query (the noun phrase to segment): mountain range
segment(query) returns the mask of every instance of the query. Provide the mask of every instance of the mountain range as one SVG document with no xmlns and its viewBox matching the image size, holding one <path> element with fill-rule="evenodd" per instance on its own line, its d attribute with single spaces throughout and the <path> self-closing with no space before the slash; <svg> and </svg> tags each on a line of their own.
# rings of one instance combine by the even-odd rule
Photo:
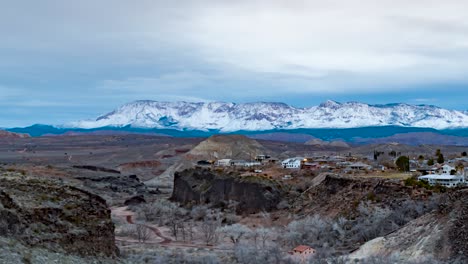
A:
<svg viewBox="0 0 468 264">
<path fill-rule="evenodd" d="M 429 105 L 390 104 L 380 105 L 373 105 L 356 102 L 341 103 L 329 100 L 317 106 L 298 108 L 282 103 L 259 102 L 253 103 L 199 102 L 162 102 L 145 100 L 131 102 L 93 120 L 76 121 L 62 127 L 89 129 L 105 127 L 124 127 L 128 126 L 138 128 L 189 130 L 209 131 L 214 130 L 224 133 L 238 131 L 251 131 L 284 130 L 322 128 L 350 128 L 392 126 L 443 129 L 468 128 L 468 111 L 451 110 Z"/>
</svg>

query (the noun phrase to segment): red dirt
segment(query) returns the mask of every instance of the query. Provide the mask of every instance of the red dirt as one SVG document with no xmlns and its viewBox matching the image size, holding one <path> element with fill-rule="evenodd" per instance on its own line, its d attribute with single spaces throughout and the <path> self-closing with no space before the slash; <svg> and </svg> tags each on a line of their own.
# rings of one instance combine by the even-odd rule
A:
<svg viewBox="0 0 468 264">
<path fill-rule="evenodd" d="M 172 240 L 171 239 L 164 236 L 162 234 L 157 228 L 150 226 L 146 225 L 142 225 L 149 229 L 157 236 L 163 239 L 163 241 L 159 243 L 162 244 L 168 244 L 172 242 Z M 133 222 L 132 215 L 128 215 L 127 214 L 126 219 L 129 224 L 136 224 Z"/>
</svg>

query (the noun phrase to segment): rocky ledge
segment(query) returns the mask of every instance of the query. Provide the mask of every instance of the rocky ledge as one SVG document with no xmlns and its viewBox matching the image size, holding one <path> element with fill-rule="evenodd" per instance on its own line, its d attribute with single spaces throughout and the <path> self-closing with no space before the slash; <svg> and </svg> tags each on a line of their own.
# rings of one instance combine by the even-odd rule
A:
<svg viewBox="0 0 468 264">
<path fill-rule="evenodd" d="M 111 220 L 111 214 L 103 198 L 72 186 L 66 186 L 58 182 L 39 179 L 19 177 L 0 177 L 0 236 L 10 237 L 20 241 L 26 245 L 33 247 L 43 247 L 52 251 L 83 256 L 99 256 L 112 257 L 118 255 L 118 249 L 115 245 L 114 236 L 114 226 Z"/>
<path fill-rule="evenodd" d="M 174 188 L 171 199 L 184 204 L 206 204 L 210 203 L 216 206 L 226 204 L 230 201 L 234 201 L 238 203 L 237 210 L 240 213 L 255 213 L 263 210 L 268 211 L 275 209 L 281 200 L 282 194 L 280 186 L 271 180 L 254 176 L 241 176 L 237 173 L 233 172 L 214 171 L 208 169 L 194 168 L 175 173 L 174 182 Z"/>
</svg>

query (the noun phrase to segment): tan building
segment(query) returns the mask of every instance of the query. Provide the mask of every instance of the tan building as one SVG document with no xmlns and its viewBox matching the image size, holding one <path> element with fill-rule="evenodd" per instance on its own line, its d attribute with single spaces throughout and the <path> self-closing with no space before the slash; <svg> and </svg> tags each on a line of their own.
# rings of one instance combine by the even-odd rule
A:
<svg viewBox="0 0 468 264">
<path fill-rule="evenodd" d="M 289 252 L 294 260 L 300 263 L 307 263 L 308 259 L 313 256 L 316 252 L 316 250 L 306 245 L 299 245 L 291 251 Z"/>
</svg>

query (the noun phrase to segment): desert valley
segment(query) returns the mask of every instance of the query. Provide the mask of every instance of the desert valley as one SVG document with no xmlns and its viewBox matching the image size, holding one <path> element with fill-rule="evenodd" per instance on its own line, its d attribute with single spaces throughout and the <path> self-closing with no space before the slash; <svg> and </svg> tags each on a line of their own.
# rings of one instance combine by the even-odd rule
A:
<svg viewBox="0 0 468 264">
<path fill-rule="evenodd" d="M 0 208 L 2 216 L 0 223 L 1 260 L 6 263 L 41 262 L 106 263 L 411 263 L 464 263 L 468 254 L 468 195 L 466 146 L 424 145 L 411 146 L 397 143 L 350 145 L 343 141 L 328 142 L 316 139 L 300 143 L 255 139 L 240 135 L 215 135 L 208 138 L 200 137 L 185 138 L 153 135 L 129 134 L 99 135 L 66 135 L 33 137 L 4 131 L 0 140 Z"/>
</svg>

